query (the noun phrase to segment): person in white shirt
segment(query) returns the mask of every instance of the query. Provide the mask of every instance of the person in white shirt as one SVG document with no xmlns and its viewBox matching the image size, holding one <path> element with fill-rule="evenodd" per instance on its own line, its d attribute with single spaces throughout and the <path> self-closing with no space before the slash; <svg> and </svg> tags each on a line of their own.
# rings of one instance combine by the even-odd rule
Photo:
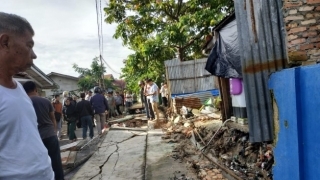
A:
<svg viewBox="0 0 320 180">
<path fill-rule="evenodd" d="M 33 59 L 37 59 L 33 49 L 34 43 L 33 38 L 34 32 L 31 26 L 27 20 L 17 15 L 0 12 L 0 90 L 1 94 L 0 103 L 0 143 L 0 180 L 16 180 L 20 179 L 27 180 L 38 180 L 42 179 L 49 180 L 53 180 L 54 176 L 48 152 L 41 139 L 37 126 L 37 117 L 31 101 L 24 90 L 21 84 L 13 79 L 13 75 L 20 72 L 24 72 L 33 65 Z"/>
<path fill-rule="evenodd" d="M 162 83 L 162 85 L 160 91 L 162 99 L 162 103 L 166 108 L 168 105 L 168 98 L 167 100 L 168 96 L 168 92 L 167 83 Z"/>
<path fill-rule="evenodd" d="M 154 120 L 155 118 L 154 112 L 152 108 L 152 105 L 150 101 L 150 96 L 147 96 L 148 92 L 150 88 L 149 84 L 147 83 L 148 79 L 146 79 L 145 82 L 144 90 L 144 94 L 146 98 L 147 103 L 147 107 L 146 108 L 148 109 L 148 113 L 147 117 L 151 120 Z"/>
<path fill-rule="evenodd" d="M 150 87 L 147 92 L 147 97 L 148 95 L 152 108 L 152 109 L 154 112 L 156 116 L 156 121 L 159 120 L 159 112 L 158 107 L 159 97 L 158 93 L 159 95 L 159 89 L 157 85 L 151 80 L 153 79 L 149 79 L 146 81 Z"/>
<path fill-rule="evenodd" d="M 92 91 L 90 90 L 87 95 L 86 94 L 85 100 L 90 101 L 90 100 L 92 96 Z"/>
<path fill-rule="evenodd" d="M 128 91 L 125 95 L 125 100 L 126 112 L 128 113 L 129 112 L 129 108 L 132 106 L 133 102 L 133 96 L 131 91 Z"/>
</svg>

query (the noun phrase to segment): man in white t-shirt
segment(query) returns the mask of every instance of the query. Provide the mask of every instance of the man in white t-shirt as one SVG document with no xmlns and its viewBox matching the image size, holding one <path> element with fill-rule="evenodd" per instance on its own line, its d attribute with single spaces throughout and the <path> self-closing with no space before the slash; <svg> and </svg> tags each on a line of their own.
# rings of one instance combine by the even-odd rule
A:
<svg viewBox="0 0 320 180">
<path fill-rule="evenodd" d="M 88 91 L 87 95 L 85 96 L 85 100 L 90 101 L 90 100 L 92 96 L 92 91 L 90 91 L 92 90 Z"/>
<path fill-rule="evenodd" d="M 37 117 L 31 101 L 21 85 L 11 77 L 17 73 L 22 72 L 31 67 L 36 56 L 33 50 L 34 43 L 33 38 L 34 32 L 30 24 L 23 18 L 16 15 L 0 12 L 0 90 L 1 94 L 0 103 L 0 177 L 1 180 L 17 180 L 21 179 L 28 180 L 54 180 L 54 174 L 51 165 L 51 161 L 48 155 L 48 152 L 41 139 L 37 126 Z"/>
<path fill-rule="evenodd" d="M 157 85 L 150 79 L 149 79 L 146 81 L 150 87 L 148 90 L 147 95 L 149 99 L 152 106 L 152 110 L 153 110 L 156 116 L 156 119 L 154 120 L 159 120 L 159 112 L 158 108 L 159 96 L 159 89 Z"/>
</svg>

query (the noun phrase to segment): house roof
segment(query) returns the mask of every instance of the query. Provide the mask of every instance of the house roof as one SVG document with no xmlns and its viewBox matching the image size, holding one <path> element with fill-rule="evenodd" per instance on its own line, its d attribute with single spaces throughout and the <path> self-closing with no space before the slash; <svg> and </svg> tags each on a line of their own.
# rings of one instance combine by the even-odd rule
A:
<svg viewBox="0 0 320 180">
<path fill-rule="evenodd" d="M 112 74 L 108 74 L 104 75 L 104 77 L 105 79 L 114 80 L 114 78 Z"/>
<path fill-rule="evenodd" d="M 218 31 L 224 27 L 226 25 L 236 18 L 234 11 L 232 14 L 231 12 L 231 14 L 227 16 L 223 19 L 217 24 L 213 27 L 212 31 Z"/>
<path fill-rule="evenodd" d="M 68 75 L 58 73 L 54 72 L 52 72 L 47 75 L 47 76 L 51 77 L 52 76 L 58 76 L 66 78 L 75 80 L 79 80 L 81 76 L 80 77 L 76 77 Z"/>
<path fill-rule="evenodd" d="M 24 72 L 17 73 L 14 77 L 17 81 L 22 82 L 33 80 L 40 88 L 45 89 L 52 89 L 57 87 L 57 86 L 53 80 L 40 70 L 37 66 L 33 65 L 28 69 Z"/>
<path fill-rule="evenodd" d="M 228 24 L 229 23 L 236 18 L 234 11 L 232 14 L 231 12 L 231 14 L 227 16 L 223 19 L 217 24 L 212 28 L 212 32 L 217 31 L 218 31 Z M 206 49 L 210 43 L 211 42 L 212 42 L 213 37 L 213 33 L 208 35 L 207 34 L 205 41 L 204 45 L 203 43 L 202 49 Z"/>
<path fill-rule="evenodd" d="M 113 84 L 115 84 L 113 85 L 121 88 L 125 88 L 126 84 L 127 83 L 123 80 L 114 80 Z"/>
</svg>

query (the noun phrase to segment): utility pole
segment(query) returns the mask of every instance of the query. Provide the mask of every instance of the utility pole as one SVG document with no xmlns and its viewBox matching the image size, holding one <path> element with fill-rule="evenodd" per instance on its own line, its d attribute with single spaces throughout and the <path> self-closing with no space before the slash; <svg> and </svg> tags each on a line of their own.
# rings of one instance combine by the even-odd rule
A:
<svg viewBox="0 0 320 180">
<path fill-rule="evenodd" d="M 104 76 L 103 65 L 102 59 L 102 55 L 100 53 L 100 57 L 101 69 L 101 80 L 100 83 L 101 81 L 100 86 L 101 87 L 105 90 Z"/>
</svg>

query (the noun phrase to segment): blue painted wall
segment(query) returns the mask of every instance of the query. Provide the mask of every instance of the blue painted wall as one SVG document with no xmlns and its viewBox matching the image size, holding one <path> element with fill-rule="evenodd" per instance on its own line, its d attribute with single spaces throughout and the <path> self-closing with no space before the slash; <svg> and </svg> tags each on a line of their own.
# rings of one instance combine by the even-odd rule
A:
<svg viewBox="0 0 320 180">
<path fill-rule="evenodd" d="M 278 139 L 274 150 L 275 162 L 273 170 L 275 180 L 293 180 L 297 179 L 312 180 L 320 180 L 320 65 L 314 65 L 283 70 L 279 72 L 272 74 L 269 81 L 269 87 L 273 92 L 274 98 L 277 104 L 279 112 L 279 124 L 280 130 L 277 135 Z"/>
</svg>

